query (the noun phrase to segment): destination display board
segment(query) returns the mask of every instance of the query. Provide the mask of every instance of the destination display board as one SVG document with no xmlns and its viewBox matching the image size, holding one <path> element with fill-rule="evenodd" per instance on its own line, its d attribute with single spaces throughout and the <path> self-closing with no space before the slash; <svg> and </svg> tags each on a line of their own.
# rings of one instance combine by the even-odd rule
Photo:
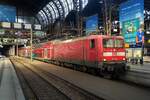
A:
<svg viewBox="0 0 150 100">
<path fill-rule="evenodd" d="M 17 43 L 22 45 L 27 43 L 29 41 L 26 39 L 22 39 L 8 38 L 0 38 L 0 43 L 5 44 L 3 45 L 12 44 L 17 44 Z"/>
</svg>

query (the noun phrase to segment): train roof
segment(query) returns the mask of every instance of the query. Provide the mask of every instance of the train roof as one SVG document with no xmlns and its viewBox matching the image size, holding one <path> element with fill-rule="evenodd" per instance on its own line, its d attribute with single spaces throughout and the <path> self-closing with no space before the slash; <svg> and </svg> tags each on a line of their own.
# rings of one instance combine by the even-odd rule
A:
<svg viewBox="0 0 150 100">
<path fill-rule="evenodd" d="M 50 42 L 54 44 L 61 43 L 67 43 L 75 41 L 83 40 L 88 39 L 102 38 L 113 38 L 114 37 L 122 39 L 124 38 L 121 36 L 114 36 L 100 35 L 88 35 L 90 36 L 78 37 L 70 39 L 62 40 L 54 40 Z"/>
</svg>

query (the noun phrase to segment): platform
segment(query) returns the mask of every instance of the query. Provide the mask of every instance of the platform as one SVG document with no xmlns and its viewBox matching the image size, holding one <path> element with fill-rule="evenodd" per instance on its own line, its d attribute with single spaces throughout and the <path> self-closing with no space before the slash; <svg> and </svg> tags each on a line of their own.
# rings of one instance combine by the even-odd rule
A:
<svg viewBox="0 0 150 100">
<path fill-rule="evenodd" d="M 33 60 L 32 64 L 36 66 L 42 66 L 43 69 L 49 69 L 48 71 L 53 74 L 75 85 L 81 88 L 107 100 L 148 100 L 150 97 L 150 90 L 136 86 L 128 85 L 128 84 L 116 81 L 114 81 L 102 78 L 96 76 L 90 75 L 89 74 L 77 71 L 62 67 L 59 67 L 55 65 L 49 64 L 35 60 Z M 22 60 L 28 63 L 31 61 L 29 59 L 21 58 L 19 59 Z"/>
<path fill-rule="evenodd" d="M 146 62 L 150 63 L 150 56 L 144 56 L 144 62 Z"/>
<path fill-rule="evenodd" d="M 130 66 L 130 70 L 133 71 L 141 72 L 150 73 L 150 63 L 146 62 L 143 63 L 145 64 L 140 65 L 142 64 L 127 64 Z"/>
<path fill-rule="evenodd" d="M 1 79 L 0 84 L 0 100 L 25 100 L 25 98 L 22 90 L 18 79 L 13 66 L 8 58 L 1 58 L 0 61 L 0 81 Z"/>
</svg>

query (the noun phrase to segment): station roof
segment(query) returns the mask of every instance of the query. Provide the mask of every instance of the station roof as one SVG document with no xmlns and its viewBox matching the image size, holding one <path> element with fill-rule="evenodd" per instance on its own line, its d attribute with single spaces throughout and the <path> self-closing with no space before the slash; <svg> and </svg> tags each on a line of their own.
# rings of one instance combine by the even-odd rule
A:
<svg viewBox="0 0 150 100">
<path fill-rule="evenodd" d="M 28 12 L 32 15 L 37 16 L 40 21 L 45 24 L 53 23 L 57 18 L 66 17 L 69 12 L 73 10 L 77 10 L 79 9 L 78 8 L 76 9 L 75 2 L 78 5 L 82 6 L 82 8 L 78 10 L 80 10 L 84 10 L 90 13 L 90 9 L 92 9 L 97 6 L 94 5 L 99 5 L 98 7 L 100 6 L 100 2 L 104 0 L 0 0 L 0 3 L 8 4 L 16 6 L 19 9 L 23 9 Z M 106 0 L 109 2 L 113 2 L 113 4 L 118 5 L 123 2 L 128 1 L 126 0 Z M 148 0 L 144 0 L 146 8 L 149 8 L 150 1 Z M 98 9 L 100 8 L 96 8 L 94 9 Z M 91 12 L 94 11 L 93 9 Z"/>
<path fill-rule="evenodd" d="M 51 0 L 0 0 L 0 3 L 8 5 L 11 5 L 17 7 L 19 9 L 24 9 L 25 11 L 29 11 L 30 13 L 35 14 L 47 3 L 49 3 L 47 2 Z"/>
<path fill-rule="evenodd" d="M 67 3 L 67 5 L 71 5 L 72 3 L 76 3 L 74 2 L 79 0 L 0 0 L 0 4 L 1 3 L 13 5 L 19 8 L 23 8 L 28 11 L 30 11 L 35 14 L 37 13 L 50 2 L 56 3 L 55 2 L 57 3 L 57 6 L 59 6 L 57 2 L 55 1 L 60 1 L 62 4 L 60 5 L 63 5 L 64 2 L 64 5 L 66 1 Z M 88 1 L 97 1 L 95 2 L 100 1 L 102 0 L 80 0 L 84 2 L 81 3 L 84 3 Z M 113 1 L 120 3 L 120 1 L 126 1 L 124 0 L 110 0 Z"/>
</svg>

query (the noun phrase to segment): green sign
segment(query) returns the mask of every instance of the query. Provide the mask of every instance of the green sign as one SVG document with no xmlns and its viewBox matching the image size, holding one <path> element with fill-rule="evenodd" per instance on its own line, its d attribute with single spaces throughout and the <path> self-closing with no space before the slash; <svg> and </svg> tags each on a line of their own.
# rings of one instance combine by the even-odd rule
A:
<svg viewBox="0 0 150 100">
<path fill-rule="evenodd" d="M 46 35 L 45 34 L 43 31 L 36 31 L 35 30 L 34 35 L 38 37 L 42 37 Z"/>
</svg>

